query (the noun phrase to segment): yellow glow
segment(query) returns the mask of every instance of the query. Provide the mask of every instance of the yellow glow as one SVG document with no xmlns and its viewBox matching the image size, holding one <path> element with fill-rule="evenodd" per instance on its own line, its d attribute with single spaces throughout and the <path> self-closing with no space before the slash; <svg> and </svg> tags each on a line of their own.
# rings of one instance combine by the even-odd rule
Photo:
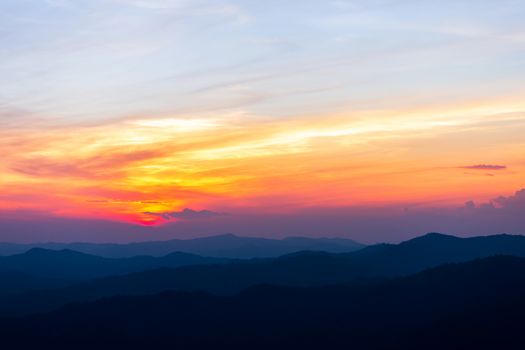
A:
<svg viewBox="0 0 525 350">
<path fill-rule="evenodd" d="M 97 126 L 44 130 L 0 130 L 0 151 L 4 155 L 0 170 L 0 208 L 5 210 L 21 208 L 48 211 L 58 215 L 103 217 L 145 223 L 159 220 L 143 213 L 177 210 L 185 207 L 212 208 L 223 206 L 257 207 L 261 210 L 272 210 L 270 197 L 278 197 L 282 206 L 382 204 L 411 201 L 459 203 L 465 199 L 486 198 L 523 187 L 523 157 L 525 125 L 525 104 L 519 100 L 489 101 L 437 109 L 372 111 L 283 120 L 252 121 L 234 118 L 230 115 L 199 118 L 141 118 Z M 470 174 L 460 166 L 484 163 L 506 164 L 511 170 L 488 175 L 481 171 Z"/>
<path fill-rule="evenodd" d="M 202 119 L 188 119 L 168 118 L 163 119 L 148 119 L 138 120 L 130 122 L 131 125 L 135 125 L 140 127 L 157 128 L 168 128 L 172 131 L 179 132 L 193 132 L 211 129 L 219 126 L 216 122 L 212 120 Z"/>
</svg>

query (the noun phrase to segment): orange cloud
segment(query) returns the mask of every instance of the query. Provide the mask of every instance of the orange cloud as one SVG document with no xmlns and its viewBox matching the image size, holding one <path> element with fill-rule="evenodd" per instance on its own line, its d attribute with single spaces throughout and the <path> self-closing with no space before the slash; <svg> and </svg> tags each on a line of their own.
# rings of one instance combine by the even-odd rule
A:
<svg viewBox="0 0 525 350">
<path fill-rule="evenodd" d="M 4 156 L 0 168 L 0 210 L 38 210 L 61 216 L 104 218 L 144 224 L 156 224 L 163 221 L 162 216 L 144 214 L 178 212 L 185 208 L 223 212 L 231 210 L 291 210 L 312 206 L 339 206 L 401 203 L 407 201 L 443 205 L 462 202 L 465 198 L 482 199 L 523 187 L 523 164 L 519 162 L 524 144 L 519 142 L 525 130 L 525 113 L 519 112 L 522 105 L 509 105 L 506 100 L 504 105 L 491 101 L 484 110 L 482 105 L 461 107 L 453 106 L 449 109 L 380 111 L 280 120 L 225 116 L 194 118 L 141 118 L 117 121 L 96 126 L 83 126 L 42 129 L 5 129 L 0 132 L 0 151 Z M 513 169 L 498 177 L 466 178 L 454 170 L 454 166 L 481 156 L 511 164 Z M 499 170 L 507 166 L 478 164 L 468 169 Z M 506 139 L 494 137 L 497 132 L 506 135 Z"/>
</svg>

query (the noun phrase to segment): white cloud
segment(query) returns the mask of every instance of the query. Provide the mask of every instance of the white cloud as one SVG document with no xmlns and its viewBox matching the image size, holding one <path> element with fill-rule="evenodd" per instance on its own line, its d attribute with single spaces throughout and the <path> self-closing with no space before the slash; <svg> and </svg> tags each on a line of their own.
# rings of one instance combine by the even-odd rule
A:
<svg viewBox="0 0 525 350">
<path fill-rule="evenodd" d="M 114 0 L 117 2 L 123 4 L 127 4 L 129 5 L 147 9 L 167 9 L 182 8 L 188 5 L 189 1 L 185 0 Z"/>
</svg>

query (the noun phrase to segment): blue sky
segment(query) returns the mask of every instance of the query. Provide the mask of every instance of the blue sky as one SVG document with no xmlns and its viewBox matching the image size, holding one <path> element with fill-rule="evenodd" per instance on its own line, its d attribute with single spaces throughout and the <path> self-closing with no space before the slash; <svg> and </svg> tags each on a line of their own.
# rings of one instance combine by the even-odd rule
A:
<svg viewBox="0 0 525 350">
<path fill-rule="evenodd" d="M 521 1 L 266 1 L 102 0 L 50 0 L 46 1 L 4 0 L 0 5 L 0 83 L 3 87 L 0 93 L 1 112 L 6 115 L 22 115 L 53 120 L 57 123 L 97 122 L 109 119 L 141 115 L 228 113 L 257 118 L 276 118 L 354 109 L 386 108 L 400 104 L 412 105 L 507 94 L 521 88 L 525 70 L 525 4 Z"/>
</svg>

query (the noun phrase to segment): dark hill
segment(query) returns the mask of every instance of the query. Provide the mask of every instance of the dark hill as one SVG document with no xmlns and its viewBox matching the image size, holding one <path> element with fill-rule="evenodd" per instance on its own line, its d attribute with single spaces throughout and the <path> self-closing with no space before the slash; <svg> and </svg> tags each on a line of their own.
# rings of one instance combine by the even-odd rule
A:
<svg viewBox="0 0 525 350">
<path fill-rule="evenodd" d="M 15 294 L 37 289 L 50 288 L 59 288 L 68 285 L 68 281 L 66 281 L 50 277 L 49 278 L 45 277 L 35 276 L 21 271 L 5 269 L 0 269 L 0 297 L 6 295 Z"/>
<path fill-rule="evenodd" d="M 76 344 L 109 348 L 115 344 L 128 347 L 158 347 L 167 346 L 187 348 L 306 348 L 405 349 L 521 349 L 525 336 L 522 331 L 525 324 L 522 316 L 525 311 L 525 258 L 499 256 L 465 263 L 445 265 L 411 276 L 378 283 L 359 283 L 311 288 L 298 288 L 278 286 L 255 286 L 235 296 L 215 296 L 204 293 L 168 292 L 151 296 L 122 296 L 100 300 L 93 303 L 73 304 L 52 313 L 7 320 L 1 324 L 0 335 L 5 343 L 12 340 L 42 345 L 50 342 L 55 345 Z"/>
<path fill-rule="evenodd" d="M 525 236 L 504 234 L 498 235 L 463 238 L 437 233 L 431 233 L 394 245 L 384 244 L 368 247 L 351 254 L 347 254 L 348 258 L 366 266 L 381 275 L 395 276 L 412 273 L 446 263 L 467 261 L 479 258 L 497 255 L 505 255 L 525 257 Z"/>
<path fill-rule="evenodd" d="M 204 291 L 219 294 L 234 294 L 251 286 L 264 283 L 269 284 L 305 287 L 368 280 L 378 280 L 413 274 L 438 265 L 504 254 L 518 256 L 525 256 L 525 238 L 521 236 L 500 235 L 487 237 L 461 238 L 437 234 L 430 234 L 396 245 L 381 245 L 369 247 L 353 253 L 335 254 L 316 252 L 303 252 L 286 255 L 276 259 L 262 259 L 224 264 L 188 266 L 174 269 L 168 268 L 105 278 L 56 290 L 38 291 L 12 296 L 0 299 L 0 315 L 15 314 L 50 310 L 69 302 L 94 300 L 98 298 L 116 295 L 131 295 L 152 294 L 167 290 Z"/>
<path fill-rule="evenodd" d="M 34 248 L 25 253 L 0 258 L 0 270 L 11 271 L 12 274 L 16 273 L 27 278 L 12 279 L 3 281 L 4 287 L 0 291 L 0 295 L 10 294 L 15 291 L 20 292 L 25 290 L 55 287 L 73 283 L 106 276 L 117 275 L 163 267 L 177 267 L 196 264 L 216 264 L 228 262 L 228 259 L 203 257 L 186 253 L 172 253 L 163 257 L 136 256 L 131 258 L 115 259 L 105 258 L 69 250 L 58 251 L 39 248 Z M 51 283 L 58 280 L 64 283 Z"/>
</svg>

